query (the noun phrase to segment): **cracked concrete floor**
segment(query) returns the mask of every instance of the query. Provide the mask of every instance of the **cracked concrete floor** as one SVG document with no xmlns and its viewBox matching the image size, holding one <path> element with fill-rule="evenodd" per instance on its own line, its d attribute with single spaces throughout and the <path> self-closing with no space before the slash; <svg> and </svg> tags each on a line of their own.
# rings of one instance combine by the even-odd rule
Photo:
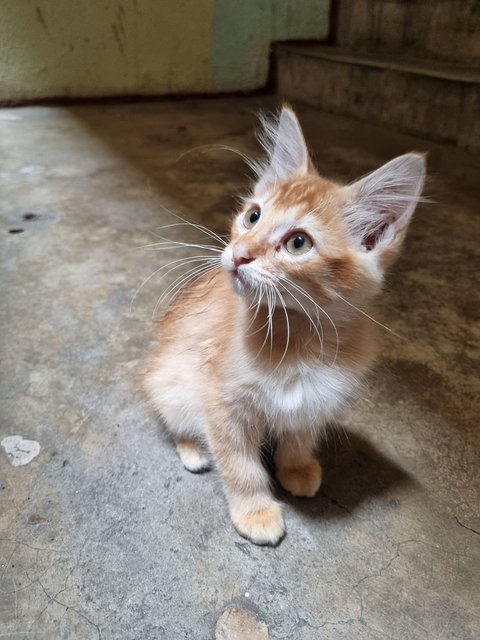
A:
<svg viewBox="0 0 480 640">
<path fill-rule="evenodd" d="M 329 176 L 349 181 L 410 148 L 430 151 L 428 193 L 434 202 L 419 208 L 401 260 L 392 271 L 377 316 L 403 338 L 384 333 L 380 360 L 365 394 L 337 433 L 331 433 L 319 452 L 325 468 L 325 485 L 316 500 L 285 499 L 288 536 L 277 549 L 256 547 L 237 536 L 230 524 L 219 479 L 214 472 L 196 477 L 183 470 L 170 443 L 145 408 L 136 386 L 147 349 L 156 301 L 174 274 L 148 279 L 130 306 L 136 289 L 168 258 L 140 248 L 153 240 L 156 227 L 174 221 L 165 206 L 224 232 L 236 193 L 247 185 L 246 169 L 237 155 L 194 147 L 221 142 L 255 155 L 255 111 L 275 105 L 274 98 L 256 97 L 110 105 L 0 110 L 1 306 L 2 371 L 0 440 L 16 435 L 31 442 L 9 440 L 11 454 L 0 447 L 0 638 L 43 640 L 53 638 L 165 640 L 214 638 L 216 621 L 228 607 L 251 610 L 277 640 L 472 639 L 480 637 L 479 605 L 478 424 L 478 267 L 479 160 L 449 148 L 302 108 L 298 110 L 319 167 Z M 178 227 L 171 236 L 198 238 Z"/>
</svg>

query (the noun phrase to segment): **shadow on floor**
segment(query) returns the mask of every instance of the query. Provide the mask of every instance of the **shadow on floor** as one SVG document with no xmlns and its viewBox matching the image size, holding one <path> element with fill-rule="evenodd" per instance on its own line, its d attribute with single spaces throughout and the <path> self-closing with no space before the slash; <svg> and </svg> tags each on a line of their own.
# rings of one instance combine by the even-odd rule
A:
<svg viewBox="0 0 480 640">
<path fill-rule="evenodd" d="M 322 488 L 315 498 L 296 498 L 278 487 L 278 492 L 282 500 L 304 515 L 313 519 L 324 519 L 348 517 L 365 502 L 375 497 L 391 494 L 398 487 L 408 484 L 417 484 L 415 479 L 377 450 L 373 444 L 357 434 L 343 429 L 341 433 L 335 434 L 330 438 L 328 445 L 320 446 L 320 456 L 323 472 Z M 401 503 L 395 498 L 389 498 L 389 506 L 396 509 Z"/>
</svg>

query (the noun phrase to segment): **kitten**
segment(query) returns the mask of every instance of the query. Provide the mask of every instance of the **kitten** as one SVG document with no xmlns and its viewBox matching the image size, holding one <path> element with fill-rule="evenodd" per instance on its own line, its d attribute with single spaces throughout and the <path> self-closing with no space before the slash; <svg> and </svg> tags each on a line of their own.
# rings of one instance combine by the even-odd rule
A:
<svg viewBox="0 0 480 640">
<path fill-rule="evenodd" d="M 315 452 L 318 439 L 327 422 L 334 420 L 358 390 L 375 352 L 372 318 L 367 313 L 369 303 L 380 291 L 385 269 L 394 261 L 421 193 L 425 175 L 424 157 L 413 152 L 399 157 L 351 185 L 344 186 L 321 177 L 313 168 L 298 120 L 290 107 L 283 108 L 277 122 L 264 122 L 264 145 L 269 155 L 265 165 L 257 165 L 258 180 L 232 224 L 230 243 L 223 249 L 220 260 L 185 287 L 158 324 L 160 344 L 152 353 L 144 382 L 149 399 L 172 433 L 180 457 L 186 469 L 196 473 L 209 468 L 211 456 L 225 484 L 232 521 L 239 534 L 258 544 L 277 544 L 286 532 L 280 505 L 273 497 L 268 474 L 261 462 L 261 444 L 268 439 L 276 443 L 274 462 L 279 485 L 296 496 L 314 496 L 320 488 L 322 473 Z"/>
</svg>

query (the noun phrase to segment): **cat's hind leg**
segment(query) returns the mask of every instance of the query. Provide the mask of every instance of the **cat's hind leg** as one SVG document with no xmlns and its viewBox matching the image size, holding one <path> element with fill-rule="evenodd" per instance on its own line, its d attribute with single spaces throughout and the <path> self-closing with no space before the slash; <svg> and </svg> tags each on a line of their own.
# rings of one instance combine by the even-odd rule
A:
<svg viewBox="0 0 480 640">
<path fill-rule="evenodd" d="M 185 468 L 192 473 L 200 473 L 209 470 L 211 467 L 211 462 L 209 457 L 205 450 L 199 442 L 190 438 L 178 436 L 174 438 L 179 456 Z"/>
<path fill-rule="evenodd" d="M 176 381 L 172 381 L 168 370 L 159 362 L 154 361 L 143 379 L 143 386 L 152 407 L 161 418 L 166 429 L 174 439 L 179 456 L 185 468 L 190 472 L 199 473 L 208 470 L 211 466 L 210 456 L 206 448 L 203 444 L 205 440 L 201 406 L 194 402 L 195 394 L 191 380 L 181 385 Z"/>
<path fill-rule="evenodd" d="M 193 473 L 200 473 L 211 469 L 211 460 L 200 425 L 200 412 L 197 412 L 196 419 L 192 412 L 186 411 L 184 407 L 168 405 L 163 407 L 161 414 L 164 419 L 166 427 L 174 439 L 177 451 L 182 463 L 187 470 Z"/>
<path fill-rule="evenodd" d="M 304 433 L 294 433 L 285 435 L 278 444 L 274 457 L 276 472 L 276 477 L 281 486 L 295 496 L 304 497 L 313 497 L 320 488 L 322 477 L 322 470 L 320 464 L 313 454 L 317 439 L 314 433 L 308 432 Z"/>
</svg>

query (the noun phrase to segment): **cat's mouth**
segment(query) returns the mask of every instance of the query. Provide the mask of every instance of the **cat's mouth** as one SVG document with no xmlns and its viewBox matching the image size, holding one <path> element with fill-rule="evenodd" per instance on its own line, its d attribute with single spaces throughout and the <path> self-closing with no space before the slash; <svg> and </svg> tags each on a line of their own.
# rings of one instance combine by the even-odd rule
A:
<svg viewBox="0 0 480 640">
<path fill-rule="evenodd" d="M 257 297 L 260 291 L 268 287 L 268 282 L 266 282 L 265 277 L 254 269 L 250 269 L 247 265 L 232 266 L 232 268 L 228 269 L 235 292 L 243 297 Z"/>
<path fill-rule="evenodd" d="M 222 264 L 225 270 L 230 275 L 234 289 L 240 296 L 247 297 L 257 295 L 262 285 L 262 276 L 257 273 L 255 269 L 251 269 L 249 264 L 236 264 L 233 259 L 231 250 L 227 249 L 222 256 Z"/>
<path fill-rule="evenodd" d="M 230 272 L 231 274 L 232 280 L 235 291 L 242 296 L 246 296 L 254 294 L 256 292 L 256 288 L 250 279 L 246 276 L 245 271 L 241 268 L 235 268 Z"/>
<path fill-rule="evenodd" d="M 234 268 L 231 273 L 233 278 L 237 278 L 240 282 L 245 283 L 247 282 L 244 277 L 244 276 L 240 270 L 239 268 Z"/>
</svg>

